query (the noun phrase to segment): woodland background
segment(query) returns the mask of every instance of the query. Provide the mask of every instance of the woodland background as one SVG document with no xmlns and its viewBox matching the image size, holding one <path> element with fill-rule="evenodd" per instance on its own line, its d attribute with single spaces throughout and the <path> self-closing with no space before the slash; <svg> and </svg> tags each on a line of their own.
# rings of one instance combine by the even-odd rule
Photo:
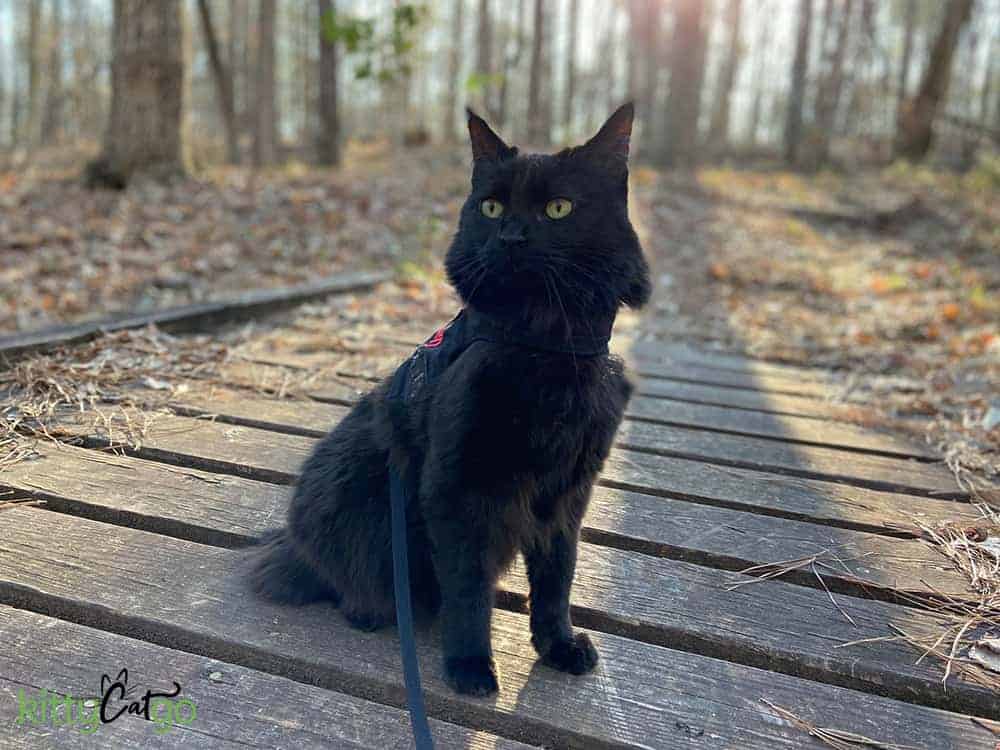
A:
<svg viewBox="0 0 1000 750">
<path fill-rule="evenodd" d="M 624 99 L 637 102 L 631 211 L 657 274 L 655 301 L 642 323 L 648 335 L 690 340 L 766 357 L 883 377 L 886 414 L 942 445 L 955 467 L 995 478 L 1000 470 L 1000 207 L 1000 0 L 375 0 L 0 0 L 0 334 L 215 298 L 246 289 L 300 283 L 350 269 L 391 268 L 398 273 L 366 314 L 434 325 L 455 306 L 439 269 L 469 179 L 462 107 L 472 105 L 510 142 L 546 149 L 582 140 Z"/>
</svg>

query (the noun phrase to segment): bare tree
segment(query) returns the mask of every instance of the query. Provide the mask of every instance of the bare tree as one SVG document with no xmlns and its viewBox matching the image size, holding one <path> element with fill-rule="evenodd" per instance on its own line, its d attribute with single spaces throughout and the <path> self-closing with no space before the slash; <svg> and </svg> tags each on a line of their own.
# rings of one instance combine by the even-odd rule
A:
<svg viewBox="0 0 1000 750">
<path fill-rule="evenodd" d="M 455 136 L 455 115 L 458 105 L 459 76 L 461 72 L 462 60 L 461 56 L 464 36 L 464 0 L 454 0 L 452 11 L 451 44 L 449 54 L 448 76 L 446 86 L 445 110 L 442 131 L 445 141 L 453 141 Z"/>
<path fill-rule="evenodd" d="M 518 0 L 516 20 L 516 28 L 514 42 L 514 48 L 511 54 L 505 57 L 503 75 L 499 97 L 497 119 L 498 125 L 506 125 L 509 113 L 509 96 L 511 79 L 520 64 L 524 48 L 526 17 L 526 0 Z"/>
<path fill-rule="evenodd" d="M 809 58 L 812 21 L 812 0 L 800 0 L 799 4 L 796 49 L 792 69 L 792 80 L 786 117 L 785 136 L 785 159 L 790 164 L 795 164 L 798 160 L 803 128 L 805 92 Z"/>
<path fill-rule="evenodd" d="M 318 162 L 323 165 L 335 166 L 340 164 L 340 128 L 338 104 L 338 58 L 336 42 L 326 31 L 327 19 L 333 19 L 336 11 L 333 0 L 318 0 L 320 20 L 319 101 L 319 126 L 317 142 Z"/>
<path fill-rule="evenodd" d="M 494 73 L 493 64 L 493 27 L 490 12 L 490 0 L 480 0 L 478 15 L 477 46 L 478 53 L 477 62 L 477 72 L 482 78 L 482 97 L 486 114 L 491 120 L 495 119 L 496 111 L 493 98 L 494 90 L 492 78 Z"/>
<path fill-rule="evenodd" d="M 898 76 L 897 89 L 897 111 L 907 95 L 917 15 L 917 0 L 905 0 L 904 41 Z"/>
<path fill-rule="evenodd" d="M 660 138 L 659 162 L 664 166 L 692 166 L 697 160 L 698 125 L 705 56 L 706 32 L 703 22 L 704 0 L 676 0 L 674 30 L 671 46 L 670 85 L 664 112 L 665 131 Z"/>
<path fill-rule="evenodd" d="M 51 143 L 56 137 L 61 125 L 62 118 L 61 114 L 63 97 L 63 64 L 62 60 L 63 42 L 62 0 L 51 0 L 49 35 L 48 87 L 41 122 L 40 143 Z"/>
<path fill-rule="evenodd" d="M 532 51 L 529 75 L 528 108 L 528 118 L 529 122 L 528 137 L 533 144 L 542 145 L 548 143 L 551 136 L 551 102 L 547 92 L 543 92 L 543 82 L 548 79 L 547 20 L 546 15 L 545 0 L 535 0 Z"/>
<path fill-rule="evenodd" d="M 841 7 L 836 40 L 827 60 L 827 71 L 819 86 L 816 107 L 816 136 L 814 140 L 815 149 L 812 158 L 814 165 L 825 163 L 829 159 L 830 144 L 843 89 L 844 75 L 844 66 L 854 5 L 853 0 L 844 0 Z"/>
<path fill-rule="evenodd" d="M 220 48 L 214 27 L 208 0 L 198 0 L 199 17 L 203 34 L 208 51 L 212 74 L 224 127 L 227 158 L 228 164 L 239 164 L 238 135 L 235 118 L 232 73 L 226 67 L 221 56 Z"/>
<path fill-rule="evenodd" d="M 101 155 L 87 166 L 86 177 L 89 185 L 122 188 L 135 176 L 142 175 L 154 178 L 168 178 L 182 173 L 181 124 L 184 66 L 180 0 L 114 0 L 114 10 L 111 77 L 112 91 L 110 114 Z"/>
<path fill-rule="evenodd" d="M 276 163 L 278 142 L 277 131 L 276 85 L 275 74 L 275 30 L 276 0 L 260 0 L 259 8 L 255 104 L 255 120 L 253 150 L 253 164 L 258 167 Z"/>
<path fill-rule="evenodd" d="M 573 109 L 576 81 L 576 51 L 579 21 L 579 0 L 570 0 L 568 11 L 568 33 L 565 66 L 565 81 L 563 111 L 563 123 L 567 138 L 571 132 L 573 116 Z"/>
<path fill-rule="evenodd" d="M 642 123 L 642 143 L 647 144 L 646 150 L 651 151 L 655 140 L 656 124 L 656 95 L 662 63 L 659 47 L 662 7 L 658 0 L 628 0 L 627 7 L 631 43 L 634 53 L 630 69 L 631 83 L 629 87 L 630 96 L 635 98 L 637 105 L 637 111 Z"/>
<path fill-rule="evenodd" d="M 741 32 L 742 0 L 729 0 L 725 17 L 725 24 L 729 32 L 726 58 L 720 68 L 715 88 L 715 98 L 710 122 L 708 142 L 711 151 L 717 153 L 727 146 L 729 135 L 730 113 L 730 105 L 733 85 L 741 58 Z"/>
<path fill-rule="evenodd" d="M 757 34 L 753 48 L 755 50 L 752 80 L 754 81 L 754 93 L 748 122 L 746 140 L 751 147 L 756 147 L 758 143 L 760 125 L 766 91 L 767 76 L 764 74 L 767 70 L 771 48 L 770 42 L 773 32 L 773 25 L 769 20 L 773 7 L 769 0 L 761 0 L 761 5 L 758 9 Z"/>
<path fill-rule="evenodd" d="M 945 98 L 951 76 L 952 61 L 961 30 L 968 21 L 971 14 L 973 0 L 949 0 L 944 10 L 942 24 L 934 43 L 927 66 L 917 93 L 912 99 L 905 99 L 898 113 L 894 149 L 897 156 L 912 160 L 921 160 L 929 152 L 933 139 L 933 123 L 941 102 Z"/>
<path fill-rule="evenodd" d="M 37 142 L 40 102 L 40 69 L 39 54 L 41 23 L 41 13 L 42 9 L 41 0 L 30 0 L 28 7 L 28 36 L 25 53 L 28 65 L 28 83 L 26 121 L 26 140 L 29 145 L 33 145 Z"/>
<path fill-rule="evenodd" d="M 4 114 L 7 97 L 7 80 L 5 73 L 7 61 L 5 60 L 6 52 L 4 49 L 4 57 L 0 59 L 0 118 Z M 0 22 L 0 38 L 3 38 L 4 28 Z M 2 129 L 0 129 L 0 142 L 3 141 Z M 3 120 L 0 120 L 1 125 Z"/>
</svg>

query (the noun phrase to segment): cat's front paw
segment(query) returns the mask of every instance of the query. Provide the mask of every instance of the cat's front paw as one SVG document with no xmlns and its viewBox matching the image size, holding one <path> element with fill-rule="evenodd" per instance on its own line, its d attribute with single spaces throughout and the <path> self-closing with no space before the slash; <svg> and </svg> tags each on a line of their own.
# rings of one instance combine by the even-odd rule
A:
<svg viewBox="0 0 1000 750">
<path fill-rule="evenodd" d="M 598 663 L 599 655 L 588 636 L 584 633 L 578 633 L 570 640 L 557 640 L 552 642 L 542 657 L 543 663 L 556 669 L 576 675 L 581 675 L 591 671 Z"/>
<path fill-rule="evenodd" d="M 494 694 L 498 691 L 498 684 L 495 665 L 489 657 L 466 657 L 464 658 L 450 658 L 445 660 L 445 675 L 447 683 L 458 693 L 477 696 L 486 696 Z"/>
</svg>

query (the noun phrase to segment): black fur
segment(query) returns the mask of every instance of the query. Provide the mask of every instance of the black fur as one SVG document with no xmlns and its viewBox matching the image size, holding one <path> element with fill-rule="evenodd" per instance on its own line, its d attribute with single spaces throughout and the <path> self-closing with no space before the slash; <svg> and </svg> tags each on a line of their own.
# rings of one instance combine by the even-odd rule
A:
<svg viewBox="0 0 1000 750">
<path fill-rule="evenodd" d="M 489 636 L 495 583 L 520 550 L 529 572 L 532 643 L 546 664 L 577 675 L 592 670 L 599 656 L 586 636 L 572 632 L 569 604 L 579 530 L 593 483 L 607 455 L 631 391 L 619 359 L 606 355 L 582 357 L 477 341 L 399 414 L 389 408 L 386 383 L 369 393 L 319 445 L 304 467 L 289 510 L 288 527 L 266 538 L 252 577 L 257 591 L 273 600 L 295 604 L 327 598 L 339 603 L 350 624 L 369 630 L 394 622 L 388 483 L 389 462 L 420 487 L 408 514 L 411 580 L 415 608 L 432 613 L 441 610 L 445 675 L 459 692 L 486 695 L 498 689 Z M 472 188 L 446 261 L 448 276 L 466 304 L 524 331 L 561 341 L 571 332 L 598 330 L 612 322 L 620 305 L 644 305 L 650 293 L 647 267 L 627 214 L 627 157 L 633 110 L 627 104 L 585 145 L 552 155 L 519 155 L 470 112 L 469 125 L 474 157 Z M 565 219 L 549 219 L 544 208 L 554 197 L 572 200 L 573 209 Z M 499 219 L 486 218 L 480 206 L 487 197 L 501 201 L 506 209 Z"/>
</svg>

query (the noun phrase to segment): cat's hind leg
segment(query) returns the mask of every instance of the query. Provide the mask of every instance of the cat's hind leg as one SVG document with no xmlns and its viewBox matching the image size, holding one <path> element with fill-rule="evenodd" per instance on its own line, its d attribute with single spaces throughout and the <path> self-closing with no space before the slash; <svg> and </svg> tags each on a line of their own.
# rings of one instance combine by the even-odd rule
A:
<svg viewBox="0 0 1000 750">
<path fill-rule="evenodd" d="M 284 528 L 267 532 L 259 541 L 250 576 L 251 585 L 255 592 L 263 598 L 280 604 L 300 605 L 323 600 L 333 601 L 335 607 L 340 601 L 340 595 L 332 586 L 322 580 L 296 552 Z"/>
</svg>

